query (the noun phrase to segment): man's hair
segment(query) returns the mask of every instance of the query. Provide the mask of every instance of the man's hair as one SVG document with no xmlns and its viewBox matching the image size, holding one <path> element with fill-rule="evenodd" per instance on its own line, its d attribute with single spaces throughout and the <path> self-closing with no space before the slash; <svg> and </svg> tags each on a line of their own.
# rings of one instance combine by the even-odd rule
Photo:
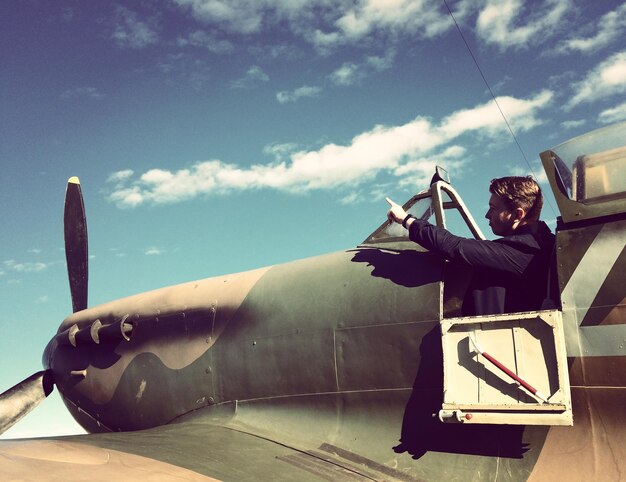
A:
<svg viewBox="0 0 626 482">
<path fill-rule="evenodd" d="M 511 176 L 491 180 L 489 191 L 494 194 L 503 199 L 510 209 L 521 208 L 527 213 L 525 219 L 531 221 L 538 221 L 543 204 L 543 198 L 541 190 L 536 181 L 530 176 L 521 177 L 517 176 Z"/>
</svg>

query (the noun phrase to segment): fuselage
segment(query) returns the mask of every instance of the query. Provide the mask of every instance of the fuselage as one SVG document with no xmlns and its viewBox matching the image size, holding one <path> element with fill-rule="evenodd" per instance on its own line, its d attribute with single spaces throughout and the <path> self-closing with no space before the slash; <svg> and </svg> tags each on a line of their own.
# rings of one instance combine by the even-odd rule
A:
<svg viewBox="0 0 626 482">
<path fill-rule="evenodd" d="M 239 274 L 202 280 L 140 294 L 78 312 L 65 319 L 45 353 L 45 364 L 52 368 L 57 385 L 77 419 L 90 431 L 135 430 L 160 425 L 199 408 L 238 401 L 344 392 L 348 390 L 411 389 L 419 359 L 420 339 L 438 323 L 444 260 L 407 242 L 398 250 L 365 247 Z M 123 323 L 133 327 L 127 337 L 94 340 L 86 335 L 99 328 L 115 327 Z M 75 346 L 66 340 L 72 332 L 86 334 L 75 338 Z M 383 332 L 389 343 L 379 344 Z M 397 360 L 392 368 L 385 360 Z"/>
<path fill-rule="evenodd" d="M 76 312 L 64 320 L 43 356 L 72 415 L 89 432 L 142 430 L 189 419 L 203 428 L 218 424 L 302 450 L 329 448 L 338 453 L 359 454 L 361 462 L 393 476 L 429 480 L 495 480 L 544 480 L 549 477 L 567 477 L 573 480 L 614 479 L 626 472 L 626 279 L 626 201 L 622 191 L 611 191 L 610 176 L 595 174 L 604 157 L 575 162 L 579 170 L 570 175 L 569 185 L 556 175 L 560 160 L 555 152 L 547 151 L 541 156 L 562 215 L 556 227 L 556 247 L 551 272 L 558 285 L 554 308 L 562 322 L 574 425 L 554 427 L 538 425 L 441 423 L 435 416 L 442 406 L 444 384 L 441 323 L 458 316 L 470 273 L 402 237 L 382 239 L 383 227 L 354 249 L 238 274 L 206 279 L 144 293 Z M 571 182 L 584 168 L 591 169 L 583 181 Z M 593 176 L 605 184 L 598 196 Z M 625 157 L 612 157 L 610 162 L 624 162 Z M 445 218 L 433 208 L 438 223 Z M 452 203 L 439 203 L 440 210 Z"/>
</svg>

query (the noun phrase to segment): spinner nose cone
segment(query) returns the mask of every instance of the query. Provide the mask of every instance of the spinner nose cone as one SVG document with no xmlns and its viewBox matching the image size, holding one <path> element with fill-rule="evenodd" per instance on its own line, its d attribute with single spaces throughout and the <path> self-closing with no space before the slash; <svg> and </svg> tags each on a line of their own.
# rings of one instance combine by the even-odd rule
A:
<svg viewBox="0 0 626 482">
<path fill-rule="evenodd" d="M 48 343 L 44 350 L 42 357 L 42 364 L 45 369 L 52 369 L 52 359 L 55 352 L 58 346 L 58 342 L 55 335 Z"/>
</svg>

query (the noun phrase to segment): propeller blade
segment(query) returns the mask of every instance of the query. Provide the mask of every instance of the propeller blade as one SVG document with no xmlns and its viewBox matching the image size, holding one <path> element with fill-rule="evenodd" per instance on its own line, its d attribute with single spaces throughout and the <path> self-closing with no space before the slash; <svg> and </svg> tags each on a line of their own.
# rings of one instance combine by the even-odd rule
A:
<svg viewBox="0 0 626 482">
<path fill-rule="evenodd" d="M 32 410 L 52 392 L 54 387 L 53 376 L 51 370 L 44 370 L 36 373 L 6 391 L 0 395 L 0 435 L 6 431 Z"/>
<path fill-rule="evenodd" d="M 83 199 L 78 177 L 71 177 L 68 182 L 65 199 L 64 220 L 65 248 L 72 303 L 74 312 L 80 311 L 87 308 L 88 294 L 88 244 L 86 220 Z"/>
</svg>

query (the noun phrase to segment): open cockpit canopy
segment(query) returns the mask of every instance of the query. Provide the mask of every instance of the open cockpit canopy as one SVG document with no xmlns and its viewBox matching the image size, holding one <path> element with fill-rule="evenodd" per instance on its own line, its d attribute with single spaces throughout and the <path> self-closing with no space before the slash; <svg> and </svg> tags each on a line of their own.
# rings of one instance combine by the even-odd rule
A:
<svg viewBox="0 0 626 482">
<path fill-rule="evenodd" d="M 626 121 L 584 134 L 542 153 L 541 157 L 564 222 L 572 222 L 626 212 Z"/>
</svg>

